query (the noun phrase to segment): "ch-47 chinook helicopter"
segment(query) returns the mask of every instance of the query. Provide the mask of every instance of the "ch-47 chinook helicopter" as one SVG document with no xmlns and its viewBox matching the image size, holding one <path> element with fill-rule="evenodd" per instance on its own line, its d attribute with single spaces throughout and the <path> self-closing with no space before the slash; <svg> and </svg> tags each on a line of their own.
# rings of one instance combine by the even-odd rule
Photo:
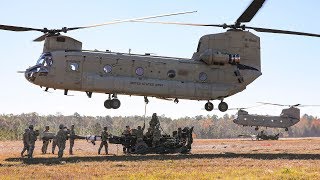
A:
<svg viewBox="0 0 320 180">
<path fill-rule="evenodd" d="M 283 109 L 280 115 L 281 116 L 274 116 L 260 115 L 250 114 L 246 111 L 243 109 L 249 109 L 247 108 L 240 108 L 237 113 L 237 117 L 232 121 L 238 125 L 255 127 L 256 132 L 258 129 L 259 131 L 259 127 L 280 128 L 284 128 L 286 132 L 287 130 L 288 132 L 288 128 L 296 124 L 300 121 L 300 109 L 296 108 L 298 107 L 303 107 L 320 106 L 320 105 L 303 105 L 299 104 L 291 105 L 287 105 L 268 103 L 264 103 L 260 102 L 258 103 L 266 105 L 285 106 L 290 108 Z"/>
<path fill-rule="evenodd" d="M 241 23 L 250 22 L 266 0 L 254 0 L 237 20 L 234 24 L 195 24 L 183 23 L 151 22 L 158 23 L 197 26 L 205 26 L 220 27 L 228 30 L 223 33 L 205 35 L 200 38 L 197 49 L 191 59 L 157 56 L 152 56 L 148 54 L 138 54 L 92 51 L 83 50 L 81 42 L 70 37 L 59 35 L 69 31 L 88 28 L 117 23 L 141 21 L 150 18 L 140 18 L 106 23 L 98 25 L 57 29 L 42 29 L 4 25 L 0 25 L 0 29 L 12 31 L 39 31 L 45 33 L 34 41 L 45 41 L 42 54 L 36 64 L 25 71 L 25 78 L 32 83 L 46 88 L 63 89 L 65 96 L 70 90 L 86 92 L 89 99 L 95 93 L 104 93 L 109 94 L 109 98 L 103 104 L 108 109 L 116 109 L 120 107 L 120 102 L 116 95 L 120 94 L 144 96 L 146 101 L 148 96 L 164 99 L 173 99 L 177 103 L 179 99 L 206 100 L 205 109 L 209 111 L 213 110 L 212 100 L 221 100 L 217 108 L 223 112 L 227 110 L 228 106 L 224 99 L 244 90 L 247 86 L 261 75 L 260 50 L 260 38 L 252 33 L 244 30 L 251 29 L 260 32 L 288 34 L 320 37 L 320 35 L 308 33 L 246 26 Z"/>
</svg>

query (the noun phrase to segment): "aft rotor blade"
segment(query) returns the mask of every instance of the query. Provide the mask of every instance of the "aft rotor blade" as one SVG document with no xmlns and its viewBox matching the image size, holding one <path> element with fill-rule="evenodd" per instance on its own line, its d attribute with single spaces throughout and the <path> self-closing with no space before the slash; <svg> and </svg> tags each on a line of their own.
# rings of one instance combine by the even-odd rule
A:
<svg viewBox="0 0 320 180">
<path fill-rule="evenodd" d="M 300 35 L 305 36 L 320 37 L 320 34 L 307 33 L 303 32 L 290 31 L 286 30 L 270 29 L 266 28 L 252 27 L 245 26 L 246 29 L 252 29 L 258 32 L 275 33 L 283 34 Z"/>
<path fill-rule="evenodd" d="M 194 26 L 200 26 L 215 27 L 224 27 L 224 25 L 212 24 L 206 24 L 190 23 L 175 22 L 171 22 L 155 21 L 148 21 L 138 20 L 134 20 L 130 22 L 140 22 L 147 23 L 162 24 L 168 24 L 179 25 Z"/>
<path fill-rule="evenodd" d="M 236 24 L 239 24 L 243 22 L 250 22 L 252 19 L 260 9 L 263 5 L 265 1 L 266 0 L 253 0 L 252 2 L 239 18 L 237 19 Z"/>
<path fill-rule="evenodd" d="M 105 23 L 92 25 L 79 27 L 68 28 L 68 31 L 71 30 L 81 29 L 88 28 L 103 26 L 108 25 L 121 23 L 125 22 L 136 21 L 150 19 L 164 17 L 173 16 L 177 15 L 188 14 L 198 12 L 196 11 L 189 11 L 185 12 L 182 12 L 166 14 L 153 16 L 149 16 L 145 17 L 137 18 L 123 20 L 119 20 L 107 22 Z"/>
<path fill-rule="evenodd" d="M 26 27 L 15 26 L 5 25 L 0 25 L 0 29 L 2 30 L 13 31 L 38 31 L 43 32 L 43 29 L 39 29 Z"/>
<path fill-rule="evenodd" d="M 299 105 L 299 107 L 320 107 L 320 105 Z"/>
</svg>

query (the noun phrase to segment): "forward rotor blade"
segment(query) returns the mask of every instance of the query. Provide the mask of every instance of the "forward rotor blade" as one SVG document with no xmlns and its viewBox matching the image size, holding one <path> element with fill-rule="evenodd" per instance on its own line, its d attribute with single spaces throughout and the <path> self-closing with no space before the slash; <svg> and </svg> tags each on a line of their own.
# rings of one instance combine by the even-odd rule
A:
<svg viewBox="0 0 320 180">
<path fill-rule="evenodd" d="M 161 17 L 165 17 L 178 15 L 194 13 L 198 11 L 188 11 L 186 12 L 182 12 L 167 14 L 152 16 L 143 17 L 139 18 L 128 19 L 124 20 L 120 20 L 112 21 L 100 24 L 98 24 L 87 26 L 78 27 L 68 28 L 68 31 L 71 30 L 81 29 L 88 28 L 103 26 L 108 25 L 121 23 L 125 22 L 136 21 L 148 19 L 158 18 Z"/>
<path fill-rule="evenodd" d="M 25 73 L 25 71 L 17 71 L 17 73 Z"/>
<path fill-rule="evenodd" d="M 135 20 L 130 21 L 133 22 L 140 22 L 147 23 L 162 24 L 168 24 L 179 25 L 194 26 L 205 26 L 209 27 L 207 26 L 212 27 L 224 27 L 224 25 L 210 24 L 203 24 L 189 23 L 175 22 L 171 22 L 155 21 L 151 21 Z"/>
<path fill-rule="evenodd" d="M 252 29 L 258 32 L 275 33 L 285 34 L 298 35 L 307 36 L 316 37 L 320 37 L 320 34 L 307 33 L 303 32 L 290 31 L 286 30 L 270 29 L 266 28 L 252 27 L 245 26 L 246 29 Z"/>
<path fill-rule="evenodd" d="M 278 104 L 270 103 L 260 102 L 256 102 L 258 103 L 268 105 L 282 106 L 289 106 L 291 105 L 286 105 Z"/>
<path fill-rule="evenodd" d="M 240 24 L 242 22 L 250 22 L 252 19 L 261 8 L 263 5 L 265 1 L 266 0 L 253 0 L 252 2 L 239 18 L 237 19 L 236 24 Z"/>
<path fill-rule="evenodd" d="M 38 31 L 43 32 L 43 29 L 39 29 L 26 27 L 13 26 L 5 25 L 0 25 L 0 29 L 2 30 L 13 31 Z"/>
<path fill-rule="evenodd" d="M 236 110 L 249 109 L 262 106 L 265 104 L 260 104 L 258 105 L 252 106 L 240 108 L 230 108 L 227 110 Z"/>
</svg>

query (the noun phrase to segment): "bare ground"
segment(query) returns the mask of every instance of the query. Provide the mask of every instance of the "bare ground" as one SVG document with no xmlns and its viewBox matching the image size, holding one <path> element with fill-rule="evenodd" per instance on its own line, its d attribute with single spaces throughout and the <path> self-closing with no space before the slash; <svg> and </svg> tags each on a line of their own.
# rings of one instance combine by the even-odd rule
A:
<svg viewBox="0 0 320 180">
<path fill-rule="evenodd" d="M 109 145 L 109 153 L 112 155 L 97 155 L 98 144 L 94 146 L 86 141 L 76 141 L 73 156 L 68 155 L 68 145 L 65 151 L 65 157 L 61 160 L 56 159 L 57 155 L 49 154 L 44 155 L 40 154 L 41 150 L 41 142 L 37 142 L 35 152 L 35 158 L 31 160 L 24 158 L 20 158 L 20 152 L 22 148 L 22 142 L 18 141 L 14 141 L 0 142 L 0 179 L 9 179 L 13 178 L 26 179 L 32 178 L 43 179 L 61 179 L 65 178 L 69 179 L 116 178 L 121 179 L 125 178 L 136 179 L 146 178 L 149 179 L 161 179 L 165 178 L 176 179 L 243 179 L 320 179 L 320 138 L 301 138 L 299 139 L 282 139 L 278 141 L 253 141 L 246 139 L 195 140 L 191 154 L 183 155 L 132 155 L 130 156 L 122 154 L 122 147 L 119 145 Z M 49 149 L 51 152 L 51 143 Z"/>
</svg>

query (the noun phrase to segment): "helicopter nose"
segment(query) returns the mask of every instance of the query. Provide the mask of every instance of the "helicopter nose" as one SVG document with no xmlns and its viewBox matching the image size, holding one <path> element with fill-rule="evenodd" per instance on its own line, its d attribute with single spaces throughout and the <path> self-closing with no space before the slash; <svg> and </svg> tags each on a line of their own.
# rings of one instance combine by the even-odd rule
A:
<svg viewBox="0 0 320 180">
<path fill-rule="evenodd" d="M 35 79 L 35 75 L 33 71 L 32 72 L 30 68 L 28 69 L 26 69 L 25 73 L 25 77 L 28 81 L 33 82 Z"/>
</svg>

